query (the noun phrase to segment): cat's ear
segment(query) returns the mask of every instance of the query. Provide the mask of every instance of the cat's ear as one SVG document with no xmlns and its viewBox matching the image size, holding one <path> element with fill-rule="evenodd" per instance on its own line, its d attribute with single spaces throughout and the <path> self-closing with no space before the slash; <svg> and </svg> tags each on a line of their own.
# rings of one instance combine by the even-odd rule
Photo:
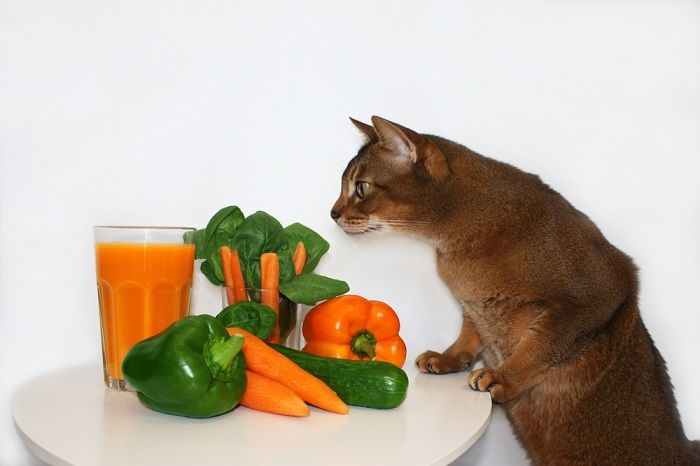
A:
<svg viewBox="0 0 700 466">
<path fill-rule="evenodd" d="M 416 147 L 409 137 L 410 133 L 417 136 L 414 132 L 394 123 L 377 116 L 372 116 L 372 122 L 379 138 L 379 142 L 387 149 L 395 155 L 413 163 L 417 161 L 416 152 Z"/>
<path fill-rule="evenodd" d="M 366 143 L 373 143 L 377 142 L 379 138 L 373 126 L 366 124 L 355 119 L 349 116 L 350 121 L 352 122 L 354 126 L 362 132 L 366 139 Z"/>
<path fill-rule="evenodd" d="M 407 128 L 374 115 L 372 121 L 379 138 L 379 142 L 401 160 L 412 163 L 419 173 L 423 173 L 437 180 L 444 180 L 449 174 L 449 167 L 444 153 L 430 139 Z"/>
</svg>

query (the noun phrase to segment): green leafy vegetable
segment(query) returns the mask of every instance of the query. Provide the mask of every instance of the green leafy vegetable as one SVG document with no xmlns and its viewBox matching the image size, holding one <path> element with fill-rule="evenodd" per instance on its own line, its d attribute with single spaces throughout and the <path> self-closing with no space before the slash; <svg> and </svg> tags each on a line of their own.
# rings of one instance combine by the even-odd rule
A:
<svg viewBox="0 0 700 466">
<path fill-rule="evenodd" d="M 276 317 L 275 312 L 269 307 L 265 305 L 250 301 L 240 301 L 223 309 L 216 317 L 225 327 L 234 327 L 241 328 L 255 335 L 265 341 L 271 334 L 274 328 Z"/>
<path fill-rule="evenodd" d="M 208 278 L 210 282 L 216 285 L 220 286 L 224 284 L 223 280 L 220 280 L 216 275 L 212 267 L 212 261 L 206 260 L 201 263 L 200 269 L 203 274 Z"/>
<path fill-rule="evenodd" d="M 206 259 L 205 234 L 206 233 L 205 229 L 199 229 L 194 231 L 187 231 L 184 235 L 184 242 L 187 244 L 195 244 L 195 259 Z"/>
<path fill-rule="evenodd" d="M 239 226 L 244 222 L 245 218 L 243 214 L 239 208 L 235 206 L 229 206 L 218 211 L 209 222 L 206 228 L 204 242 L 205 256 L 210 265 L 211 269 L 219 282 L 223 282 L 224 278 L 221 263 L 219 251 L 220 247 L 229 244 L 231 238 L 235 233 Z"/>
<path fill-rule="evenodd" d="M 286 227 L 285 231 L 287 238 L 290 251 L 294 251 L 299 241 L 303 243 L 307 253 L 306 263 L 302 273 L 310 273 L 316 268 L 321 258 L 329 249 L 329 243 L 313 230 L 300 223 L 295 223 Z"/>
<path fill-rule="evenodd" d="M 349 292 L 349 287 L 346 282 L 311 273 L 297 276 L 286 282 L 280 284 L 280 292 L 295 302 L 309 305 L 313 305 L 317 302 Z"/>
<path fill-rule="evenodd" d="M 260 287 L 260 257 L 263 253 L 272 252 L 277 253 L 279 264 L 279 291 L 292 301 L 297 303 L 312 304 L 345 293 L 349 290 L 347 283 L 311 273 L 329 248 L 329 243 L 313 230 L 299 223 L 295 223 L 283 228 L 279 221 L 263 211 L 258 211 L 246 218 L 237 206 L 229 206 L 220 210 L 211 218 L 206 228 L 186 233 L 185 241 L 196 245 L 196 259 L 204 259 L 200 267 L 203 274 L 215 285 L 224 285 L 224 279 L 220 255 L 220 248 L 225 245 L 237 251 L 243 276 L 247 287 L 252 289 Z M 300 240 L 304 245 L 307 255 L 303 271 L 299 276 L 295 275 L 292 255 Z"/>
<path fill-rule="evenodd" d="M 280 223 L 275 218 L 264 212 L 258 211 L 245 219 L 234 234 L 230 244 L 231 248 L 237 250 L 241 264 L 242 271 L 247 284 L 250 288 L 258 288 L 260 284 L 260 256 L 266 252 L 277 252 L 280 268 L 280 281 L 288 280 L 294 276 L 293 264 L 284 229 Z"/>
</svg>

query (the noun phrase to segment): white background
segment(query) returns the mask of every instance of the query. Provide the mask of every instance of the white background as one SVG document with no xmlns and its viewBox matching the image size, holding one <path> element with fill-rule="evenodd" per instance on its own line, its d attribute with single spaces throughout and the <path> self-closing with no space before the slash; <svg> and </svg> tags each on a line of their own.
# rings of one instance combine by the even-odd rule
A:
<svg viewBox="0 0 700 466">
<path fill-rule="evenodd" d="M 340 174 L 362 140 L 346 118 L 380 115 L 417 130 L 440 135 L 539 175 L 595 221 L 613 244 L 632 256 L 640 268 L 642 316 L 669 367 L 687 435 L 700 439 L 699 312 L 700 244 L 700 3 L 688 1 L 624 2 L 553 2 L 281 1 L 137 1 L 115 2 L 0 0 L 0 465 L 32 464 L 32 460 L 15 433 L 10 412 L 11 395 L 21 383 L 49 370 L 101 360 L 91 227 L 96 224 L 168 224 L 202 226 L 219 207 L 237 203 L 247 214 L 261 209 L 288 223 L 298 220 L 320 231 L 333 245 L 319 272 L 348 280 L 353 292 L 391 303 L 401 317 L 411 359 L 426 348 L 442 349 L 456 337 L 459 311 L 436 274 L 431 249 L 412 240 L 383 237 L 350 240 L 331 222 L 328 213 L 339 191 Z M 478 446 L 482 453 L 463 456 L 462 463 L 492 464 L 513 441 L 501 417 Z M 217 312 L 212 288 L 198 279 L 194 312 Z"/>
</svg>

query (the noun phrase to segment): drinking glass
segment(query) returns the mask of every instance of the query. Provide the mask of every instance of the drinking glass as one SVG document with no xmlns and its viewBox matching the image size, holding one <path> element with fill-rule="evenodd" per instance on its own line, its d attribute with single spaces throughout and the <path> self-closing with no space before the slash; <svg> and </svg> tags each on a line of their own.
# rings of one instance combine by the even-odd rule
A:
<svg viewBox="0 0 700 466">
<path fill-rule="evenodd" d="M 300 322 L 299 315 L 301 306 L 281 294 L 276 290 L 271 290 L 256 288 L 235 289 L 234 287 L 222 286 L 222 306 L 225 307 L 234 302 L 242 300 L 254 301 L 260 303 L 264 295 L 276 295 L 278 303 L 278 315 L 276 324 L 276 328 L 278 333 L 273 335 L 269 341 L 281 344 L 288 347 L 296 349 L 300 349 L 301 343 Z"/>
<path fill-rule="evenodd" d="M 160 332 L 176 321 L 188 315 L 189 311 L 195 250 L 195 245 L 186 241 L 185 234 L 195 228 L 177 227 L 95 226 L 94 233 L 97 287 L 99 302 L 104 380 L 106 387 L 124 390 L 128 389 L 120 367 L 125 355 L 134 344 Z"/>
</svg>

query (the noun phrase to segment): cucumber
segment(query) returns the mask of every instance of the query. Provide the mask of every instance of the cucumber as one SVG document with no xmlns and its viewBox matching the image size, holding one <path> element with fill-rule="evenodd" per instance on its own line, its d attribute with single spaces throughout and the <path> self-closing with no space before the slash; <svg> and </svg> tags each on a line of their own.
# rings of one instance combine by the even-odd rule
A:
<svg viewBox="0 0 700 466">
<path fill-rule="evenodd" d="M 325 382 L 348 405 L 382 409 L 394 408 L 402 403 L 406 398 L 409 381 L 405 372 L 391 363 L 375 361 L 363 361 L 340 359 L 318 356 L 274 344 L 273 348 L 294 362 L 302 368 Z"/>
</svg>

